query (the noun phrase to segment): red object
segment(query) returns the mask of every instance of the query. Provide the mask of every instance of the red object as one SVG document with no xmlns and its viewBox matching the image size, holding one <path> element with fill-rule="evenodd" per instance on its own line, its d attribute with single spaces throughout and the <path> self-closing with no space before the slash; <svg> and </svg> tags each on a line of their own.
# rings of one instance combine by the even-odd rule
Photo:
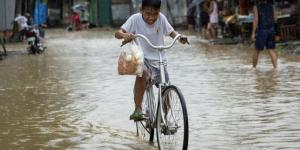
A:
<svg viewBox="0 0 300 150">
<path fill-rule="evenodd" d="M 72 26 L 73 30 L 80 30 L 81 26 L 80 28 L 81 25 L 80 24 L 80 17 L 79 13 L 75 12 L 74 11 L 71 17 Z"/>
<path fill-rule="evenodd" d="M 80 23 L 80 17 L 78 13 L 74 12 L 71 17 L 72 24 L 73 22 L 75 24 Z"/>
<path fill-rule="evenodd" d="M 34 34 L 36 34 L 32 31 L 28 31 L 26 34 L 27 37 L 34 37 Z"/>
<path fill-rule="evenodd" d="M 239 4 L 240 12 L 241 15 L 248 15 L 248 11 L 247 0 L 239 0 Z"/>
</svg>

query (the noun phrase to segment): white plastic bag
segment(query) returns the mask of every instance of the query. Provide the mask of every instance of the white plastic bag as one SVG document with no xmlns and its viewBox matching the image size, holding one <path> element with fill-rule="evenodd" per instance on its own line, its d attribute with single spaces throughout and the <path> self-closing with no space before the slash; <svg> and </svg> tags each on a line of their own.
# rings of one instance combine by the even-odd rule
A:
<svg viewBox="0 0 300 150">
<path fill-rule="evenodd" d="M 123 46 L 119 57 L 118 66 L 118 73 L 121 75 L 137 75 L 141 77 L 143 73 L 144 55 L 142 50 L 135 42 L 131 42 Z"/>
</svg>

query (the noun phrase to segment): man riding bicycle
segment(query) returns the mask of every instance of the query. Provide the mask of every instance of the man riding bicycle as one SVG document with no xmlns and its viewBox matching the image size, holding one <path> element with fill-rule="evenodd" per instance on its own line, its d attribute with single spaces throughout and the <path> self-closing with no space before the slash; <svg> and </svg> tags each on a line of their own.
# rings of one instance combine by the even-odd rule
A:
<svg viewBox="0 0 300 150">
<path fill-rule="evenodd" d="M 139 13 L 132 15 L 121 27 L 115 34 L 116 39 L 123 39 L 126 44 L 131 41 L 135 38 L 134 34 L 140 34 L 144 35 L 155 45 L 164 45 L 164 36 L 168 35 L 173 38 L 178 34 L 170 24 L 164 15 L 160 11 L 161 4 L 161 0 L 142 0 L 142 5 Z M 136 76 L 136 79 L 134 88 L 134 92 L 135 110 L 131 116 L 130 114 L 130 120 L 139 121 L 143 119 L 143 115 L 141 111 L 142 110 L 141 106 L 143 98 L 147 83 L 148 79 L 155 80 L 159 80 L 159 52 L 149 46 L 146 42 L 141 39 L 136 39 L 137 43 L 142 49 L 144 53 L 144 62 L 143 73 L 142 77 Z M 179 40 L 182 44 L 188 43 L 187 37 L 182 34 Z M 165 65 L 165 74 L 167 81 L 169 80 L 168 73 Z M 167 60 L 164 51 L 162 54 L 163 60 Z"/>
</svg>

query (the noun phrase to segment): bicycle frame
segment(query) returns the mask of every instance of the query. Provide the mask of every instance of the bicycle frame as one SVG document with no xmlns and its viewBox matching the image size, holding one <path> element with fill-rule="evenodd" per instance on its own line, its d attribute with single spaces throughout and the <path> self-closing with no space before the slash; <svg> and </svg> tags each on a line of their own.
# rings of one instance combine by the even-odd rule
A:
<svg viewBox="0 0 300 150">
<path fill-rule="evenodd" d="M 3 40 L 1 36 L 0 39 L 0 43 L 3 49 L 3 54 L 0 50 L 0 56 L 6 56 L 7 54 L 7 53 L 5 45 L 4 38 Z"/>
<path fill-rule="evenodd" d="M 158 103 L 161 104 L 157 106 L 160 107 L 156 109 L 162 112 L 163 111 L 162 100 L 162 87 L 166 85 L 167 84 L 166 82 L 164 66 L 164 62 L 162 58 L 162 54 L 161 54 L 163 50 L 171 48 L 175 43 L 177 39 L 179 39 L 181 35 L 179 34 L 178 33 L 171 44 L 166 46 L 155 46 L 150 42 L 148 38 L 143 35 L 139 34 L 136 34 L 135 37 L 138 37 L 144 39 L 150 46 L 151 47 L 158 50 L 159 52 L 159 59 L 160 77 L 160 81 L 158 85 Z M 165 119 L 163 116 L 162 119 L 163 123 L 166 123 Z"/>
</svg>

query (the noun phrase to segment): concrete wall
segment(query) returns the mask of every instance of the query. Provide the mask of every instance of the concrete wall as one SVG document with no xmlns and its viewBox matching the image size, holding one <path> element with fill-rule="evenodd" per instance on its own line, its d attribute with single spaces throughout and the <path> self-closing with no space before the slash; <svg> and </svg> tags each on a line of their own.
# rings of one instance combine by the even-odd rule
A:
<svg viewBox="0 0 300 150">
<path fill-rule="evenodd" d="M 63 19 L 61 23 L 65 25 L 70 24 L 71 20 L 70 21 L 71 15 L 71 11 L 72 11 L 71 9 L 73 5 L 73 0 L 64 0 L 63 3 L 62 13 L 62 17 Z"/>
<path fill-rule="evenodd" d="M 182 26 L 186 24 L 187 6 L 187 1 L 183 0 L 162 0 L 161 11 L 168 19 L 169 22 L 174 26 Z M 141 0 L 132 0 L 133 12 L 138 12 L 141 5 Z"/>
<path fill-rule="evenodd" d="M 183 26 L 181 25 L 186 24 L 187 8 L 187 2 L 184 0 L 164 0 L 163 2 L 162 0 L 162 5 L 161 9 L 162 13 L 166 15 L 170 23 L 174 26 Z"/>
<path fill-rule="evenodd" d="M 88 1 L 86 0 L 73 0 L 73 3 L 76 4 L 83 4 Z"/>
<path fill-rule="evenodd" d="M 116 26 L 121 25 L 128 19 L 130 15 L 134 13 L 131 0 L 112 0 L 112 24 Z"/>
<path fill-rule="evenodd" d="M 26 12 L 31 12 L 32 15 L 33 13 L 35 4 L 35 0 L 13 0 L 16 2 L 15 7 L 15 13 L 18 14 L 22 14 Z M 10 0 L 6 0 L 4 1 L 8 1 Z"/>
<path fill-rule="evenodd" d="M 12 28 L 12 26 L 11 22 L 14 20 L 15 16 L 15 8 L 16 0 L 1 0 L 0 3 L 0 31 L 7 30 L 11 30 Z"/>
</svg>

